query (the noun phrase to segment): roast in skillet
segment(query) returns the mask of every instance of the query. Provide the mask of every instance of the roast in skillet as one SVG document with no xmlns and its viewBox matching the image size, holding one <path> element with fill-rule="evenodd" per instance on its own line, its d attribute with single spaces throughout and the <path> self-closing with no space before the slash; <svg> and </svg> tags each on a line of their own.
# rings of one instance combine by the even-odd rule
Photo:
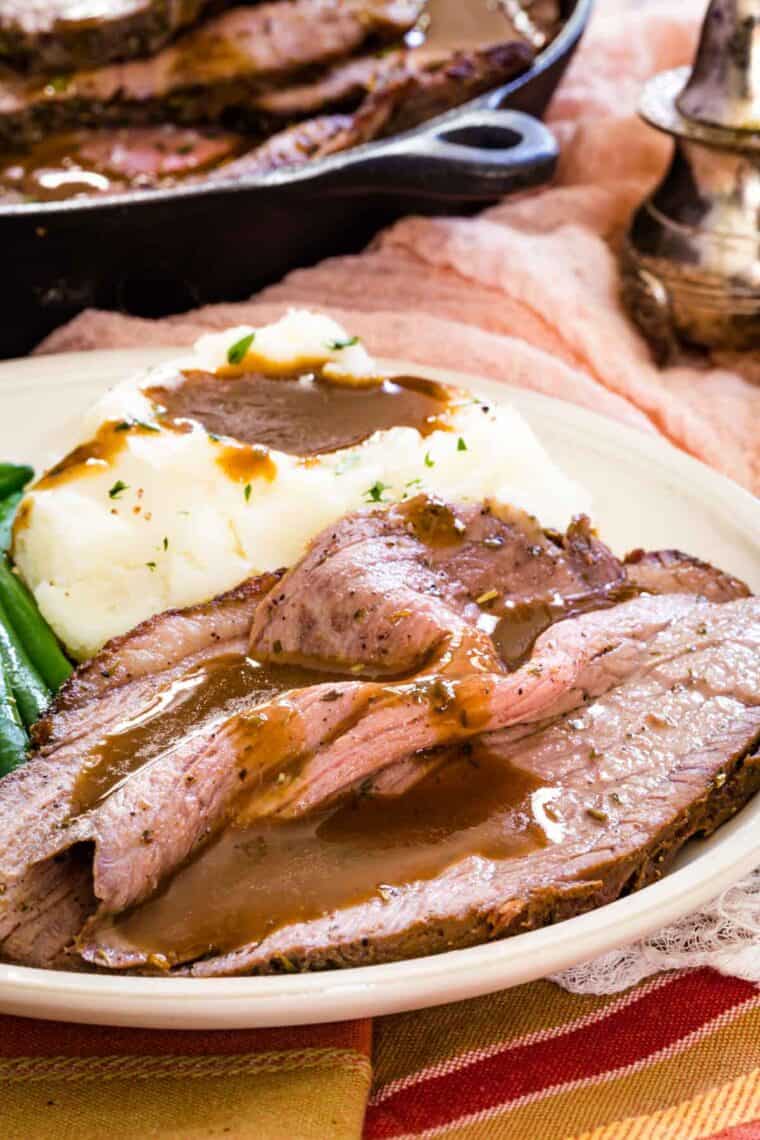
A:
<svg viewBox="0 0 760 1140">
<path fill-rule="evenodd" d="M 760 606 L 742 582 L 678 551 L 635 551 L 622 561 L 599 539 L 585 513 L 583 493 L 561 475 L 520 418 L 433 381 L 382 378 L 356 338 L 319 317 L 293 313 L 277 325 L 207 337 L 188 358 L 106 395 L 80 429 L 93 432 L 30 490 L 16 519 L 13 553 L 20 572 L 64 642 L 83 660 L 32 730 L 34 754 L 0 783 L 0 943 L 4 959 L 37 966 L 210 976 L 370 964 L 471 945 L 565 919 L 655 881 L 690 836 L 707 834 L 735 812 L 760 785 Z M 81 525 L 68 539 L 59 519 L 75 508 Z M 107 532 L 109 565 L 93 565 Z"/>
<path fill-rule="evenodd" d="M 482 0 L 464 6 L 451 0 L 275 0 L 246 4 L 185 0 L 169 5 L 151 0 L 120 0 L 110 6 L 69 0 L 0 1 L 0 103 L 0 197 L 12 202 L 57 200 L 220 177 L 227 180 L 293 166 L 407 129 L 503 84 L 525 71 L 561 27 L 556 1 L 494 8 Z"/>
</svg>

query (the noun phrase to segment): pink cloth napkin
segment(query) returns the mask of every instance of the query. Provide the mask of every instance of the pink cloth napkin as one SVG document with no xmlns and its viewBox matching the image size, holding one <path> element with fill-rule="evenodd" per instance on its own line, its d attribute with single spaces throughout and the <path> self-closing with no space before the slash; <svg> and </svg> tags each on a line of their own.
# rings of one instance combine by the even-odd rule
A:
<svg viewBox="0 0 760 1140">
<path fill-rule="evenodd" d="M 335 258 L 291 275 L 246 302 L 211 306 L 156 322 L 90 310 L 52 334 L 39 348 L 40 352 L 153 345 L 186 345 L 202 332 L 233 324 L 269 322 L 293 304 L 331 312 L 375 354 L 468 371 L 573 401 L 645 430 L 658 430 L 670 441 L 755 491 L 760 493 L 760 353 L 695 355 L 664 371 L 654 366 L 646 345 L 621 309 L 616 253 L 632 210 L 665 170 L 672 143 L 638 121 L 635 109 L 643 81 L 655 72 L 691 61 L 704 0 L 632 5 L 626 0 L 603 0 L 585 40 L 552 105 L 549 120 L 564 146 L 558 175 L 552 187 L 508 200 L 474 218 L 406 218 L 379 235 L 368 250 L 357 256 Z"/>
</svg>

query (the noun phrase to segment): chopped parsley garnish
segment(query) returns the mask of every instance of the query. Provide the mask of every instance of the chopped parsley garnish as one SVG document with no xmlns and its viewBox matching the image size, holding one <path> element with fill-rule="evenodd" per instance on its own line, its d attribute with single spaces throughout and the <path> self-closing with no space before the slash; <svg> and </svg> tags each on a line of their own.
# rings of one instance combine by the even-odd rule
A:
<svg viewBox="0 0 760 1140">
<path fill-rule="evenodd" d="M 145 431 L 157 433 L 161 430 L 158 426 L 141 420 L 134 419 L 127 421 L 122 421 L 117 423 L 114 430 L 118 432 L 125 432 L 135 428 L 139 428 Z"/>
<path fill-rule="evenodd" d="M 378 480 L 366 491 L 364 493 L 365 501 L 378 503 L 384 501 L 383 496 L 384 492 L 388 489 L 388 486 L 382 482 Z"/>
<path fill-rule="evenodd" d="M 70 80 L 68 75 L 57 75 L 52 77 L 48 80 L 47 87 L 51 88 L 56 93 L 62 93 L 67 90 Z"/>
<path fill-rule="evenodd" d="M 424 463 L 426 467 L 431 468 L 435 466 L 435 461 L 431 457 L 429 450 L 425 455 L 424 459 Z"/>
<path fill-rule="evenodd" d="M 255 332 L 251 332 L 239 340 L 228 349 L 227 356 L 228 363 L 232 365 L 238 365 L 243 361 L 249 349 L 255 338 Z"/>
<path fill-rule="evenodd" d="M 247 503 L 250 499 L 252 491 L 252 486 L 250 482 L 245 485 L 244 490 L 244 498 Z"/>
<path fill-rule="evenodd" d="M 468 450 L 467 444 L 463 437 L 459 437 L 457 444 L 457 451 L 463 452 Z"/>
<path fill-rule="evenodd" d="M 109 490 L 109 498 L 114 499 L 119 498 L 124 491 L 129 487 L 121 480 L 117 480 Z"/>
<path fill-rule="evenodd" d="M 359 343 L 360 338 L 357 336 L 352 336 L 352 337 L 340 340 L 334 340 L 328 343 L 328 348 L 332 351 L 340 351 L 347 348 L 352 347 Z"/>
<path fill-rule="evenodd" d="M 169 542 L 168 537 L 165 536 L 163 539 L 163 550 L 166 551 L 168 550 Z"/>
<path fill-rule="evenodd" d="M 415 486 L 421 485 L 422 481 L 423 480 L 419 477 L 412 479 L 405 483 L 405 487 L 407 488 Z"/>
<path fill-rule="evenodd" d="M 146 566 L 151 572 L 156 570 L 157 564 L 155 561 L 150 561 L 146 563 Z"/>
</svg>

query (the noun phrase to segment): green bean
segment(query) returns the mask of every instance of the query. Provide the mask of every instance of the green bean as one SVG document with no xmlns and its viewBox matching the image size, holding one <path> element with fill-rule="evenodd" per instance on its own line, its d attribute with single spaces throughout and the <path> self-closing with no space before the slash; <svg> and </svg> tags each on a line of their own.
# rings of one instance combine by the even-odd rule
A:
<svg viewBox="0 0 760 1140">
<path fill-rule="evenodd" d="M 25 761 L 27 750 L 28 738 L 20 718 L 17 706 L 7 678 L 3 669 L 0 669 L 0 776 L 6 775 Z"/>
<path fill-rule="evenodd" d="M 32 664 L 4 609 L 0 603 L 0 665 L 4 670 L 11 687 L 23 723 L 28 727 L 40 719 L 50 701 L 51 693 Z"/>
<path fill-rule="evenodd" d="M 48 687 L 55 693 L 72 671 L 72 666 L 62 652 L 52 631 L 40 613 L 32 596 L 20 580 L 12 571 L 6 557 L 0 555 L 0 601 L 29 658 Z"/>
<path fill-rule="evenodd" d="M 11 544 L 13 523 L 20 502 L 24 495 L 24 491 L 18 491 L 0 500 L 0 553 L 8 550 Z"/>
<path fill-rule="evenodd" d="M 0 463 L 0 499 L 24 488 L 34 475 L 34 469 L 28 466 Z"/>
</svg>

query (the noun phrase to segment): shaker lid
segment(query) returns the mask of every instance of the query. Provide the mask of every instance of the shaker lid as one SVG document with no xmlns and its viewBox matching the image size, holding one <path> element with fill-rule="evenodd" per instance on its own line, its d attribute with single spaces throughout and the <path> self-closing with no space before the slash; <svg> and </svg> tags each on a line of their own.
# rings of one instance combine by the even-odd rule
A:
<svg viewBox="0 0 760 1140">
<path fill-rule="evenodd" d="M 694 68 L 688 81 L 676 101 L 677 108 L 684 117 L 705 125 L 740 131 L 760 131 L 760 0 L 711 0 L 703 25 Z"/>
</svg>

